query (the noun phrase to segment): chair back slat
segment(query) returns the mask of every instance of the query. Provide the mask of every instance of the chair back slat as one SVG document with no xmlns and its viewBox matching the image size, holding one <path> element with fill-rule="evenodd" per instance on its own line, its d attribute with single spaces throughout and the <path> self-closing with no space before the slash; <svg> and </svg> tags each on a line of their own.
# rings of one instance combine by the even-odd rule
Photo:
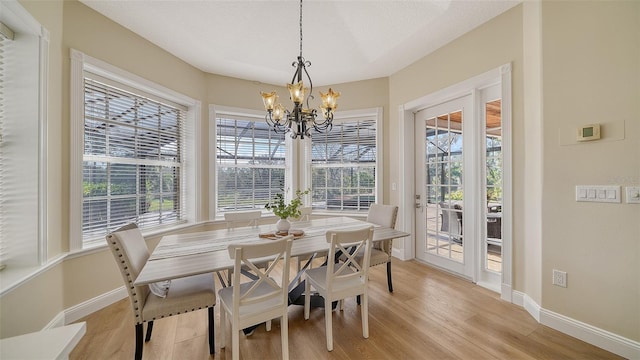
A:
<svg viewBox="0 0 640 360">
<path fill-rule="evenodd" d="M 369 226 L 361 229 L 346 231 L 327 231 L 326 235 L 326 239 L 330 246 L 328 260 L 336 259 L 336 256 L 342 256 L 343 262 L 337 264 L 337 270 L 334 261 L 328 261 L 326 278 L 328 291 L 342 283 L 346 283 L 355 278 L 359 279 L 362 284 L 366 284 L 373 236 L 373 226 Z M 361 254 L 365 256 L 357 256 Z M 343 255 L 338 254 L 339 252 Z"/>
<path fill-rule="evenodd" d="M 270 240 L 257 243 L 232 245 L 228 247 L 229 255 L 234 261 L 234 269 L 232 279 L 234 306 L 242 306 L 266 301 L 271 298 L 283 297 L 283 302 L 287 295 L 287 287 L 289 279 L 290 254 L 293 237 L 291 235 L 275 241 Z M 250 282 L 242 283 L 243 271 L 248 271 L 252 274 Z M 275 282 L 274 269 L 281 269 L 280 282 Z M 270 264 L 266 267 L 262 267 L 265 262 Z"/>
</svg>

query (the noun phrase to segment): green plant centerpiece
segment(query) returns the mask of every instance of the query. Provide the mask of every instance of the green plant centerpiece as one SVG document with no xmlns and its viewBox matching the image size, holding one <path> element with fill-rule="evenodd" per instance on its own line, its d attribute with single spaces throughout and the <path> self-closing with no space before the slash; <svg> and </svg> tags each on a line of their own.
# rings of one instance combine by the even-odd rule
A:
<svg viewBox="0 0 640 360">
<path fill-rule="evenodd" d="M 303 204 L 302 197 L 310 192 L 310 189 L 302 191 L 298 189 L 295 194 L 295 198 L 288 204 L 286 202 L 284 196 L 284 191 L 275 195 L 272 201 L 271 201 L 265 205 L 265 209 L 272 211 L 274 214 L 280 218 L 276 225 L 278 231 L 288 231 L 290 228 L 289 218 L 298 218 L 301 214 L 300 208 Z"/>
</svg>

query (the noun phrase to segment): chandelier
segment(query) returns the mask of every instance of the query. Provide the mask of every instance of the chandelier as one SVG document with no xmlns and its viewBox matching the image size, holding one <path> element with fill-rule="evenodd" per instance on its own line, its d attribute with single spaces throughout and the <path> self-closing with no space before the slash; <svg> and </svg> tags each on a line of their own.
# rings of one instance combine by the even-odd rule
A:
<svg viewBox="0 0 640 360">
<path fill-rule="evenodd" d="M 318 114 L 316 109 L 309 108 L 309 100 L 314 98 L 312 94 L 313 88 L 312 82 L 306 68 L 312 66 L 309 61 L 305 60 L 302 54 L 302 0 L 300 0 L 300 18 L 299 22 L 300 32 L 300 54 L 292 65 L 296 70 L 290 84 L 286 84 L 293 104 L 293 110 L 286 109 L 278 100 L 278 96 L 275 91 L 269 93 L 261 92 L 266 112 L 265 121 L 277 133 L 291 132 L 291 137 L 295 139 L 299 136 L 303 140 L 305 136 L 311 137 L 309 132 L 311 128 L 321 133 L 331 131 L 334 112 L 337 107 L 337 99 L 341 94 L 329 88 L 327 93 L 319 92 L 322 102 L 320 108 L 322 119 L 317 119 Z M 305 88 L 303 82 L 303 72 L 308 82 L 310 88 Z"/>
</svg>

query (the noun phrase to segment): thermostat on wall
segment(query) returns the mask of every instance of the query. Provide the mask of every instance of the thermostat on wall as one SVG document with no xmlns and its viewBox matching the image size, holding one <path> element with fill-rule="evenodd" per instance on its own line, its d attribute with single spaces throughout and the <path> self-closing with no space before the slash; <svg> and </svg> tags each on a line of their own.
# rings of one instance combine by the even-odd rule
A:
<svg viewBox="0 0 640 360">
<path fill-rule="evenodd" d="M 600 139 L 600 124 L 589 124 L 578 128 L 577 135 L 577 141 L 587 141 Z"/>
</svg>

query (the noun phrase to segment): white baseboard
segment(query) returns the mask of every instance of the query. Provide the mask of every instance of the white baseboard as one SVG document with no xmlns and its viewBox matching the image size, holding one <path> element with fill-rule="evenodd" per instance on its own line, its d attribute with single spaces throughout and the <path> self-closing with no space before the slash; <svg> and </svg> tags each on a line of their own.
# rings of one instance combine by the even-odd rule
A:
<svg viewBox="0 0 640 360">
<path fill-rule="evenodd" d="M 628 359 L 640 359 L 640 342 L 631 340 L 610 332 L 579 321 L 551 311 L 545 309 L 541 309 L 540 314 L 541 319 L 540 323 L 566 334 L 579 339 L 595 346 L 599 347 Z"/>
<path fill-rule="evenodd" d="M 542 308 L 531 298 L 527 294 L 513 290 L 512 303 L 524 307 L 527 312 L 537 321 L 544 325 L 603 349 L 628 359 L 640 359 L 640 342 L 635 341 L 565 316 Z"/>
<path fill-rule="evenodd" d="M 64 324 L 70 324 L 88 315 L 127 297 L 128 295 L 124 286 L 123 286 L 103 294 L 67 309 L 63 311 Z"/>
</svg>

